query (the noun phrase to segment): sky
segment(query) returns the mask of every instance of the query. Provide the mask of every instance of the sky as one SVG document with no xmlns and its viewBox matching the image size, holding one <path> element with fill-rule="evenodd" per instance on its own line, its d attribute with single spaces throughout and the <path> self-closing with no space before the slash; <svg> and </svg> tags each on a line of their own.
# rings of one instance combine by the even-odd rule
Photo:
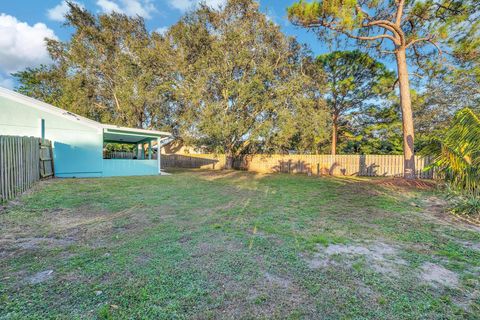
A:
<svg viewBox="0 0 480 320">
<path fill-rule="evenodd" d="M 31 67 L 35 67 L 41 64 L 48 64 L 50 59 L 46 50 L 44 39 L 46 37 L 65 41 L 69 39 L 72 29 L 64 25 L 64 18 L 67 8 L 66 0 L 0 0 L 0 86 L 12 89 L 17 85 L 10 74 Z M 202 0 L 74 0 L 80 5 L 95 13 L 106 13 L 114 11 L 133 16 L 138 15 L 144 17 L 148 30 L 161 32 L 176 22 L 183 14 L 197 5 Z M 290 24 L 286 16 L 286 8 L 296 1 L 293 0 L 259 0 L 261 9 L 271 20 L 279 25 L 285 34 L 296 36 L 301 43 L 306 43 L 315 54 L 326 53 L 329 49 L 320 42 L 314 34 Z M 215 7 L 222 5 L 225 0 L 203 0 L 209 5 Z"/>
</svg>

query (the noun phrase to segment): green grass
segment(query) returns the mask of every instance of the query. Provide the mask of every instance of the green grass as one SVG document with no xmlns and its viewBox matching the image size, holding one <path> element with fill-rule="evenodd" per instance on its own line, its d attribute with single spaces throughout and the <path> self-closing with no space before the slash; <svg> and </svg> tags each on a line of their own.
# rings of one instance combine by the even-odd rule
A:
<svg viewBox="0 0 480 320">
<path fill-rule="evenodd" d="M 382 319 L 478 319 L 480 314 L 480 232 L 433 217 L 422 200 L 435 196 L 434 192 L 387 187 L 359 178 L 325 178 L 285 175 L 258 175 L 242 172 L 177 171 L 171 176 L 55 180 L 44 183 L 0 214 L 0 319 L 85 319 L 265 318 Z M 339 253 L 325 258 L 327 248 L 372 248 L 377 244 L 394 248 L 392 272 L 380 272 L 369 255 Z M 424 280 L 421 275 L 424 263 L 432 263 L 457 275 L 458 282 L 454 287 Z M 53 270 L 50 278 L 32 284 L 32 276 L 47 270 Z M 315 258 L 327 261 L 318 268 L 311 265 Z"/>
</svg>

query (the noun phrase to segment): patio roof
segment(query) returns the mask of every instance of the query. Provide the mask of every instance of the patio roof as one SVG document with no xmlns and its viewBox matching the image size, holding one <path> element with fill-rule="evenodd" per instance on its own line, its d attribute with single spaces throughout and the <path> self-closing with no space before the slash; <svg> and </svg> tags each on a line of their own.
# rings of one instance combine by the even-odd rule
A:
<svg viewBox="0 0 480 320">
<path fill-rule="evenodd" d="M 131 143 L 139 143 L 143 141 L 154 140 L 158 138 L 172 137 L 171 133 L 161 131 L 130 128 L 111 125 L 103 125 L 104 141 L 110 142 Z"/>
</svg>

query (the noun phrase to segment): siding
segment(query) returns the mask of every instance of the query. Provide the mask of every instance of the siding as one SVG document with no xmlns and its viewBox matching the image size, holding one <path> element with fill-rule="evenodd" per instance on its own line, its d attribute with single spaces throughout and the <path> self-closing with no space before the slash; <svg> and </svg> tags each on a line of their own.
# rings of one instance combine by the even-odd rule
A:
<svg viewBox="0 0 480 320">
<path fill-rule="evenodd" d="M 40 120 L 45 119 L 45 138 L 53 142 L 53 150 L 55 166 L 55 175 L 58 177 L 94 177 L 102 175 L 103 165 L 102 157 L 103 145 L 103 135 L 102 131 L 91 127 L 81 123 L 72 116 L 71 120 L 49 112 L 36 109 L 21 102 L 7 97 L 0 96 L 0 135 L 28 136 L 41 137 L 41 131 Z"/>
</svg>

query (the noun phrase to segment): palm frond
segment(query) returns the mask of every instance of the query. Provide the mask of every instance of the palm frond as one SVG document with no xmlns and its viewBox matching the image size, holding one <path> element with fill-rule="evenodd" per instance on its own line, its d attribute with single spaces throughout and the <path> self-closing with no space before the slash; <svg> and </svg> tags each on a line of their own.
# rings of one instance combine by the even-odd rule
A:
<svg viewBox="0 0 480 320">
<path fill-rule="evenodd" d="M 466 108 L 459 111 L 454 118 L 452 122 L 452 126 L 445 132 L 444 136 L 433 140 L 426 151 L 434 155 L 434 161 L 433 165 L 441 176 L 454 187 L 472 194 L 478 194 L 480 185 L 480 119 L 471 109 Z"/>
</svg>

